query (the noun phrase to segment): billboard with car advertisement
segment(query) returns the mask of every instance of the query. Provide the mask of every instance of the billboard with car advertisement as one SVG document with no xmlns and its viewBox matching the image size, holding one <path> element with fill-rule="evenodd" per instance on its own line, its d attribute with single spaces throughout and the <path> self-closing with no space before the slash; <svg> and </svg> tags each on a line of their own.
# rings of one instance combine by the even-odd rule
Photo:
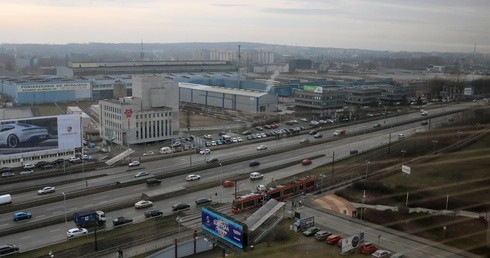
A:
<svg viewBox="0 0 490 258">
<path fill-rule="evenodd" d="M 201 217 L 202 215 L 202 229 L 207 232 L 212 234 L 213 236 L 230 244 L 241 249 L 245 249 L 247 246 L 247 229 L 246 225 L 240 222 L 232 220 L 232 218 L 226 218 L 224 214 L 220 215 L 217 211 L 212 211 L 208 208 L 202 208 Z"/>
<path fill-rule="evenodd" d="M 71 114 L 69 115 L 49 116 L 24 118 L 4 120 L 0 120 L 0 156 L 39 151 L 62 148 L 63 149 L 72 149 L 81 147 L 81 139 L 80 114 Z"/>
</svg>

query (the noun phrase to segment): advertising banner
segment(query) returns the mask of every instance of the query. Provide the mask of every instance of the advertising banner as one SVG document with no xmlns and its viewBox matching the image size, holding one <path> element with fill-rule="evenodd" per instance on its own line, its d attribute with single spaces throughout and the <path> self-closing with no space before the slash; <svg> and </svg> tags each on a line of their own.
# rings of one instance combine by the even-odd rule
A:
<svg viewBox="0 0 490 258">
<path fill-rule="evenodd" d="M 45 117 L 24 118 L 13 120 L 0 120 L 0 156 L 39 151 L 61 148 L 66 149 L 72 149 L 81 147 L 80 114 L 72 114 L 70 115 L 51 116 Z"/>
<path fill-rule="evenodd" d="M 309 85 L 304 85 L 303 88 L 304 91 L 312 92 L 317 93 L 322 93 L 322 89 L 323 89 L 322 87 Z"/>
<path fill-rule="evenodd" d="M 224 217 L 206 208 L 203 208 L 201 213 L 202 219 L 202 229 L 223 240 L 241 249 L 246 248 L 247 243 L 244 232 L 244 227 L 240 224 Z"/>
</svg>

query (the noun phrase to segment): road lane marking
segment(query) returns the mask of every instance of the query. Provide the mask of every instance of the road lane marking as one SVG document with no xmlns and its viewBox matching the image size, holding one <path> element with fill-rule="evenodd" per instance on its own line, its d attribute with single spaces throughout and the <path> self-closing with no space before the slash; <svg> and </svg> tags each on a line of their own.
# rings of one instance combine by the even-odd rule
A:
<svg viewBox="0 0 490 258">
<path fill-rule="evenodd" d="M 29 236 L 22 237 L 19 239 L 26 239 L 31 237 L 30 234 Z"/>
<path fill-rule="evenodd" d="M 55 232 L 61 230 L 59 229 L 54 229 L 52 230 L 48 232 Z"/>
</svg>

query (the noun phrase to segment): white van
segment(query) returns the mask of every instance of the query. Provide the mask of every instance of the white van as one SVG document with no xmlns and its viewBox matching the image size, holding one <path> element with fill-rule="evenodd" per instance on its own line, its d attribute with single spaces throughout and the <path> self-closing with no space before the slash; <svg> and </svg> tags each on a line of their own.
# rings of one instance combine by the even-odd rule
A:
<svg viewBox="0 0 490 258">
<path fill-rule="evenodd" d="M 162 147 L 159 152 L 162 154 L 168 154 L 172 153 L 172 151 L 170 147 Z"/>
<path fill-rule="evenodd" d="M 261 173 L 257 172 L 254 172 L 250 173 L 250 178 L 251 180 L 255 180 L 262 179 L 263 177 L 263 175 Z"/>
<path fill-rule="evenodd" d="M 9 204 L 13 203 L 12 202 L 12 199 L 10 194 L 3 194 L 5 195 L 0 195 L 0 205 Z"/>
</svg>

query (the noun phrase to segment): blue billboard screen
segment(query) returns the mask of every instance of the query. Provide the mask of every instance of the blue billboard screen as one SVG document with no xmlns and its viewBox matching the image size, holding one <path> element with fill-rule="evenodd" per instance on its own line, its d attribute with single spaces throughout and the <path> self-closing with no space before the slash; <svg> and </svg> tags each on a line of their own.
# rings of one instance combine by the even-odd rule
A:
<svg viewBox="0 0 490 258">
<path fill-rule="evenodd" d="M 201 213 L 202 223 L 202 228 L 206 231 L 242 249 L 243 249 L 246 244 L 244 237 L 243 226 L 238 223 L 232 221 L 207 209 L 203 208 Z"/>
</svg>

